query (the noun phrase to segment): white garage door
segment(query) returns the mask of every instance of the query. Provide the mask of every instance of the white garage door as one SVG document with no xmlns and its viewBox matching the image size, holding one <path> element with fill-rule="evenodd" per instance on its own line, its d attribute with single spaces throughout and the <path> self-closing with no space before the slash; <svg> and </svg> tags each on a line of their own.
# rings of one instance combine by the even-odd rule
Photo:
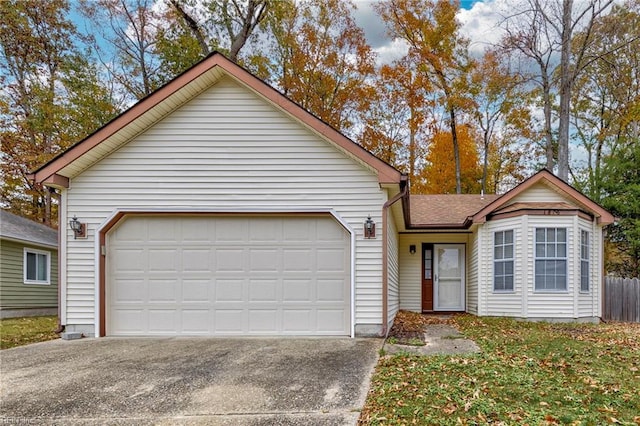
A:
<svg viewBox="0 0 640 426">
<path fill-rule="evenodd" d="M 134 216 L 124 219 L 107 236 L 107 335 L 350 335 L 350 237 L 342 226 L 329 216 L 175 216 Z"/>
</svg>

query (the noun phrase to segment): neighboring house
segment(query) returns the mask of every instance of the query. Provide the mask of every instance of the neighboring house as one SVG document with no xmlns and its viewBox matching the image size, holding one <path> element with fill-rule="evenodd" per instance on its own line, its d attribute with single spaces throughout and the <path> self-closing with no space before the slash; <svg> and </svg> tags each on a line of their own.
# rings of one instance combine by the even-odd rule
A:
<svg viewBox="0 0 640 426">
<path fill-rule="evenodd" d="M 473 195 L 409 196 L 406 177 L 217 52 L 202 61 L 33 173 L 34 180 L 61 190 L 61 224 L 78 217 L 78 236 L 67 225 L 61 234 L 61 320 L 67 331 L 92 335 L 383 335 L 399 309 L 448 312 L 466 311 L 479 315 L 507 315 L 524 318 L 596 320 L 600 315 L 602 276 L 602 227 L 614 220 L 608 212 L 545 170 L 501 197 Z"/>
<path fill-rule="evenodd" d="M 13 214 L 0 209 L 0 318 L 6 318 L 39 315 L 57 315 L 58 297 L 58 238 L 57 231 L 46 226 Z"/>
</svg>

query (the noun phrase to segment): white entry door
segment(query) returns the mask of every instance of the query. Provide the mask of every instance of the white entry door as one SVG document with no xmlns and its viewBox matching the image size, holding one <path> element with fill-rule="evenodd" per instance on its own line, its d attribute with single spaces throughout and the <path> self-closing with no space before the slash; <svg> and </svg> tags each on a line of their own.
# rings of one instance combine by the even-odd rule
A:
<svg viewBox="0 0 640 426">
<path fill-rule="evenodd" d="M 464 244 L 441 244 L 434 246 L 434 310 L 439 311 L 465 311 L 465 248 Z"/>
</svg>

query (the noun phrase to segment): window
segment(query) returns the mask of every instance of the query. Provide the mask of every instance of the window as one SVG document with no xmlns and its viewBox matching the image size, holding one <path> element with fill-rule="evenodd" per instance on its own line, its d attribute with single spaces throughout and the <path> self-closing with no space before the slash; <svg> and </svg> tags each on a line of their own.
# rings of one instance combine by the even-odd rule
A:
<svg viewBox="0 0 640 426">
<path fill-rule="evenodd" d="M 584 292 L 588 292 L 590 290 L 589 275 L 589 232 L 581 229 L 580 260 L 580 291 Z"/>
<path fill-rule="evenodd" d="M 535 290 L 550 291 L 567 291 L 567 230 L 564 228 L 535 228 Z"/>
<path fill-rule="evenodd" d="M 24 248 L 24 284 L 43 284 L 47 285 L 50 284 L 50 252 Z"/>
<path fill-rule="evenodd" d="M 494 233 L 494 291 L 514 291 L 514 233 L 512 229 L 507 231 L 499 231 Z"/>
</svg>

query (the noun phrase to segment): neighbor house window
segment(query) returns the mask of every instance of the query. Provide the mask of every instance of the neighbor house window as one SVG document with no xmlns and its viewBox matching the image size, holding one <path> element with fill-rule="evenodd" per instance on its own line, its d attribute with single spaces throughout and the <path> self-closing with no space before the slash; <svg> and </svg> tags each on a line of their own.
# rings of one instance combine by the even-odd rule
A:
<svg viewBox="0 0 640 426">
<path fill-rule="evenodd" d="M 563 291 L 567 290 L 567 230 L 564 228 L 536 228 L 535 233 L 535 289 L 545 291 Z"/>
<path fill-rule="evenodd" d="M 494 233 L 494 291 L 514 291 L 514 233 L 512 229 L 505 231 L 499 231 Z"/>
<path fill-rule="evenodd" d="M 589 232 L 581 229 L 580 259 L 580 290 L 583 292 L 588 292 L 590 288 L 589 277 L 589 239 Z"/>
<path fill-rule="evenodd" d="M 50 284 L 50 252 L 26 248 L 24 250 L 24 284 Z"/>
</svg>

